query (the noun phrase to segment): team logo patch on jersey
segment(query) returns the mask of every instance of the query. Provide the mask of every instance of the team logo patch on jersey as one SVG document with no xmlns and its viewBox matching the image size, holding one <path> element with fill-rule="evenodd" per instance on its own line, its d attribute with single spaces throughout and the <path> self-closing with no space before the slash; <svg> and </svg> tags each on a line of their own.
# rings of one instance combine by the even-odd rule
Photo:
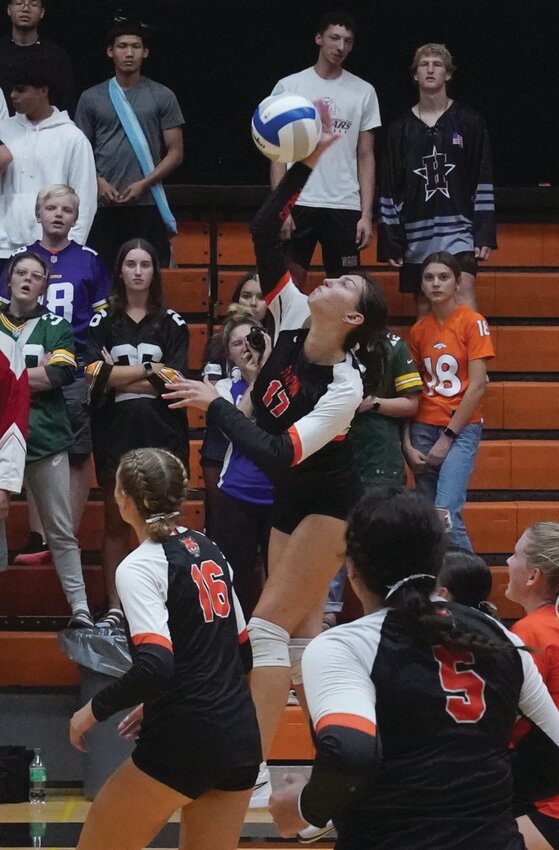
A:
<svg viewBox="0 0 559 850">
<path fill-rule="evenodd" d="M 442 343 L 437 343 L 433 345 L 434 348 L 440 350 L 447 348 L 446 344 Z"/>
<path fill-rule="evenodd" d="M 449 173 L 455 169 L 455 164 L 448 163 L 446 153 L 439 153 L 434 145 L 432 154 L 422 158 L 423 168 L 414 169 L 414 173 L 420 176 L 425 182 L 425 200 L 428 201 L 437 192 L 441 192 L 445 197 L 450 198 L 450 192 L 447 177 Z"/>
<path fill-rule="evenodd" d="M 452 136 L 452 143 L 453 145 L 457 145 L 463 148 L 463 139 L 462 135 L 456 132 L 454 132 Z"/>
<path fill-rule="evenodd" d="M 187 549 L 189 553 L 195 557 L 198 557 L 200 554 L 200 547 L 192 537 L 188 537 L 181 540 L 182 545 Z"/>
</svg>

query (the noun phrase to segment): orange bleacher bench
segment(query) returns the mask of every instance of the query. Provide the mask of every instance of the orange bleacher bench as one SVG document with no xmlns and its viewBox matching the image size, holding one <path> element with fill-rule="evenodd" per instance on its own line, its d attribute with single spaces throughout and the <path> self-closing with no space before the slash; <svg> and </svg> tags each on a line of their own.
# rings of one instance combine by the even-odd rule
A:
<svg viewBox="0 0 559 850">
<path fill-rule="evenodd" d="M 195 269 L 162 269 L 162 275 L 163 291 L 169 307 L 177 312 L 186 313 L 203 313 L 207 315 L 209 310 L 209 273 L 207 268 Z"/>
</svg>

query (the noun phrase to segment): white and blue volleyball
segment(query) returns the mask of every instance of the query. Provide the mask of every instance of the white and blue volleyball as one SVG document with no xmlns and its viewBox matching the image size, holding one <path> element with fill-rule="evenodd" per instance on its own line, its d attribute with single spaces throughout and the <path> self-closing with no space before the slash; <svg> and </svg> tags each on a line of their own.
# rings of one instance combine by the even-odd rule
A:
<svg viewBox="0 0 559 850">
<path fill-rule="evenodd" d="M 271 160 L 284 163 L 300 161 L 310 155 L 316 148 L 321 132 L 321 119 L 317 109 L 312 102 L 302 96 L 287 93 L 266 97 L 254 112 L 251 126 L 253 140 L 260 151 Z"/>
</svg>

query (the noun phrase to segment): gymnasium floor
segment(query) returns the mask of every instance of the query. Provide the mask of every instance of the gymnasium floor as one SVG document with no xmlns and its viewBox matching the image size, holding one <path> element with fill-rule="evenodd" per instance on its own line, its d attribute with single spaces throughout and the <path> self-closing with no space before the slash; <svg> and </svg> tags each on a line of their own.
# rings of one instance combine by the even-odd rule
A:
<svg viewBox="0 0 559 850">
<path fill-rule="evenodd" d="M 81 793 L 53 793 L 49 794 L 45 805 L 31 805 L 27 803 L 0 805 L 0 850 L 20 850 L 20 848 L 39 847 L 49 850 L 74 850 L 84 820 L 91 804 L 85 801 Z M 281 839 L 266 809 L 248 811 L 239 845 L 241 849 L 264 850 L 303 848 L 297 841 Z M 178 817 L 177 814 L 148 846 L 160 850 L 175 850 L 178 846 Z M 333 840 L 320 840 L 312 846 L 326 850 L 334 847 Z M 286 768 L 271 767 L 273 786 Z M 298 769 L 290 765 L 289 771 Z"/>
</svg>

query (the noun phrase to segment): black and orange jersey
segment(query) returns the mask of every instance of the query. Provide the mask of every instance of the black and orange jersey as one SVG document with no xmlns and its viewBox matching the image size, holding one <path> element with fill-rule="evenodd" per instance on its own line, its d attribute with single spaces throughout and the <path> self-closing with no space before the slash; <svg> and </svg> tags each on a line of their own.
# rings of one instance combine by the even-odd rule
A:
<svg viewBox="0 0 559 850">
<path fill-rule="evenodd" d="M 459 305 L 442 325 L 431 312 L 418 321 L 411 329 L 409 341 L 410 350 L 422 377 L 423 389 L 415 421 L 443 427 L 447 426 L 452 415 L 459 405 L 469 384 L 469 362 L 478 359 L 489 359 L 495 356 L 488 323 L 483 316 L 464 305 Z M 481 408 L 477 407 L 467 424 L 481 422 Z"/>
<path fill-rule="evenodd" d="M 363 385 L 358 363 L 349 351 L 342 361 L 333 365 L 320 365 L 310 362 L 304 353 L 304 344 L 309 331 L 301 327 L 309 314 L 306 297 L 295 286 L 286 267 L 286 261 L 279 235 L 281 224 L 295 202 L 311 171 L 307 166 L 298 163 L 290 169 L 275 191 L 271 194 L 255 218 L 251 230 L 253 236 L 261 286 L 274 319 L 276 338 L 271 354 L 257 377 L 252 394 L 256 425 L 223 399 L 216 400 L 209 406 L 207 422 L 221 427 L 238 448 L 275 480 L 284 476 L 290 467 L 303 470 L 330 467 L 332 458 L 335 465 L 348 470 L 352 459 L 345 438 L 363 394 Z"/>
<path fill-rule="evenodd" d="M 502 644 L 503 649 L 477 655 L 474 650 L 421 643 L 405 625 L 398 611 L 386 608 L 322 634 L 310 644 L 302 658 L 304 685 L 315 734 L 317 755 L 309 783 L 303 789 L 299 803 L 303 818 L 319 826 L 332 817 L 338 829 L 338 850 L 484 850 L 521 850 L 524 846 L 511 811 L 513 784 L 508 751 L 509 736 L 519 709 L 546 733 L 555 752 L 559 743 L 559 717 L 529 653 L 515 649 L 521 642 L 490 618 L 462 606 L 440 602 L 441 615 L 453 617 L 462 627 Z"/>
<path fill-rule="evenodd" d="M 244 675 L 251 666 L 250 644 L 241 609 L 232 587 L 230 567 L 216 545 L 201 533 L 182 528 L 159 543 L 146 540 L 122 561 L 116 572 L 116 584 L 128 624 L 133 664 L 129 671 L 94 697 L 92 707 L 97 720 L 103 720 L 121 709 L 144 702 L 144 718 L 141 735 L 147 734 L 165 719 L 209 723 L 220 729 L 220 734 L 245 722 L 248 728 L 255 723 L 255 713 Z M 181 727 L 177 732 L 189 733 Z"/>
</svg>

